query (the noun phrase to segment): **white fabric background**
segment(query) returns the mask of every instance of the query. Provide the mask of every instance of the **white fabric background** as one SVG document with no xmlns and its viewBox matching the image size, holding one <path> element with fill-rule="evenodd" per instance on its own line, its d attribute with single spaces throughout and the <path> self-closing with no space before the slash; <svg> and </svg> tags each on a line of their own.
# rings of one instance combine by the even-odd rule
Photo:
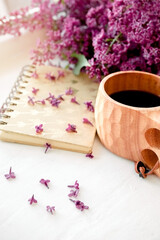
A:
<svg viewBox="0 0 160 240">
<path fill-rule="evenodd" d="M 160 240 L 160 179 L 155 176 L 150 176 L 146 179 L 139 178 L 134 169 L 134 163 L 116 156 L 103 147 L 97 137 L 93 148 L 94 159 L 88 159 L 82 154 L 51 149 L 46 155 L 43 148 L 3 142 L 0 142 L 0 240 L 26 240 L 30 239 L 35 240 L 107 240 L 105 239 L 114 240 L 120 239 L 125 240 L 139 240 L 143 239 L 152 240 Z M 28 62 L 29 58 L 28 54 L 29 50 L 34 44 L 36 36 L 36 32 L 13 40 L 1 41 L 0 46 L 0 106 L 8 94 L 22 66 Z M 91 208 L 83 212 L 78 211 L 73 204 L 68 199 L 68 192 L 67 185 L 73 183 L 77 179 L 80 184 L 80 193 L 78 198 Z M 16 175 L 16 179 L 7 182 L 4 176 L 9 170 L 11 165 Z M 51 179 L 50 189 L 46 188 L 39 183 L 40 178 Z M 45 209 L 47 205 L 55 205 L 57 212 L 53 215 L 49 214 Z M 34 194 L 39 203 L 33 206 L 29 206 L 28 199 Z"/>
<path fill-rule="evenodd" d="M 8 15 L 8 13 L 20 8 L 25 6 L 30 5 L 28 4 L 32 1 L 30 0 L 0 0 L 0 17 L 5 16 L 3 15 Z"/>
</svg>

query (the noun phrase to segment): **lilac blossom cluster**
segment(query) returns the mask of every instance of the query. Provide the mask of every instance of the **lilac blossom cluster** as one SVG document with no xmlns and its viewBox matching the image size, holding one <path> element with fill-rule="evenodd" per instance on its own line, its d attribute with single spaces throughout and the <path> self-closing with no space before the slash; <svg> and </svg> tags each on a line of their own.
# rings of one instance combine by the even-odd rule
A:
<svg viewBox="0 0 160 240">
<path fill-rule="evenodd" d="M 0 34 L 7 34 L 20 35 L 22 27 L 31 31 L 44 28 L 46 29 L 46 40 L 37 42 L 37 48 L 33 50 L 31 58 L 35 64 L 42 64 L 50 61 L 58 55 L 62 59 L 66 59 L 71 63 L 76 63 L 76 59 L 71 55 L 74 53 L 81 54 L 85 56 L 91 65 L 86 68 L 91 78 L 96 76 L 99 81 L 103 76 L 109 73 L 121 70 L 141 70 L 155 73 L 160 75 L 160 21 L 159 17 L 160 5 L 160 0 L 86 0 L 61 0 L 55 3 L 49 0 L 33 0 L 30 7 L 11 13 L 11 17 L 15 17 L 8 22 L 5 17 L 0 20 Z M 39 10 L 31 15 L 28 14 L 29 9 L 37 6 Z"/>
</svg>

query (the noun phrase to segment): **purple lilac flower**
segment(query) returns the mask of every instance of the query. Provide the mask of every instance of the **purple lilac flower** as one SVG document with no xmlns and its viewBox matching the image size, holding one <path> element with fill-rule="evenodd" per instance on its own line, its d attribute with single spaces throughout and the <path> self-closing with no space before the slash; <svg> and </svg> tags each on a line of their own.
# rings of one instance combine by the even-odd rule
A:
<svg viewBox="0 0 160 240">
<path fill-rule="evenodd" d="M 53 81 L 57 78 L 51 73 L 46 73 L 45 78 L 49 80 Z"/>
<path fill-rule="evenodd" d="M 60 100 L 56 98 L 52 98 L 50 101 L 50 103 L 53 107 L 57 107 L 58 108 L 60 103 L 62 102 Z"/>
<path fill-rule="evenodd" d="M 34 195 L 32 195 L 32 197 L 28 200 L 30 203 L 31 206 L 33 203 L 37 203 L 37 201 L 34 197 Z"/>
<path fill-rule="evenodd" d="M 28 100 L 29 98 L 28 103 L 28 104 L 33 105 L 35 104 L 34 97 L 32 97 L 28 96 Z"/>
<path fill-rule="evenodd" d="M 39 76 L 36 71 L 34 72 L 33 73 L 31 77 L 35 78 L 36 79 L 40 78 L 39 77 Z"/>
<path fill-rule="evenodd" d="M 45 145 L 46 149 L 45 150 L 45 154 L 47 152 L 50 147 L 51 150 L 51 147 L 52 149 L 51 144 L 47 143 Z"/>
<path fill-rule="evenodd" d="M 68 185 L 69 188 L 72 188 L 79 189 L 79 184 L 77 180 L 76 180 L 74 184 L 75 185 Z"/>
<path fill-rule="evenodd" d="M 82 211 L 86 209 L 89 209 L 89 207 L 85 205 L 84 204 L 84 203 L 78 200 L 75 201 L 75 200 L 70 199 L 70 201 L 71 201 L 75 204 L 76 208 Z"/>
<path fill-rule="evenodd" d="M 39 90 L 40 89 L 37 89 L 33 87 L 32 89 L 32 93 L 36 95 Z"/>
<path fill-rule="evenodd" d="M 77 190 L 70 190 L 70 193 L 67 195 L 70 197 L 75 197 L 76 198 L 77 197 L 79 193 L 79 189 L 75 189 Z"/>
<path fill-rule="evenodd" d="M 41 179 L 40 182 L 42 184 L 44 184 L 49 190 L 48 182 L 49 184 L 50 180 Z"/>
<path fill-rule="evenodd" d="M 58 73 L 57 80 L 60 78 L 65 76 L 64 71 L 60 70 L 58 70 Z"/>
<path fill-rule="evenodd" d="M 53 214 L 53 213 L 55 210 L 55 206 L 46 206 L 46 210 L 52 214 Z"/>
<path fill-rule="evenodd" d="M 38 132 L 38 134 L 43 132 L 43 124 L 42 124 L 35 126 L 36 132 L 37 134 Z"/>
<path fill-rule="evenodd" d="M 94 112 L 94 106 L 92 105 L 92 101 L 88 102 L 88 101 L 84 103 L 89 111 Z"/>
<path fill-rule="evenodd" d="M 37 103 L 39 104 L 39 103 L 43 105 L 45 105 L 45 99 L 41 99 L 43 100 L 38 100 L 34 102 Z"/>
<path fill-rule="evenodd" d="M 87 157 L 92 159 L 93 157 L 94 159 L 93 153 L 92 155 L 92 151 L 91 153 L 87 153 L 86 156 Z"/>
<path fill-rule="evenodd" d="M 49 101 L 55 98 L 55 96 L 50 93 L 49 92 L 49 97 L 46 98 L 46 100 L 50 100 Z"/>
<path fill-rule="evenodd" d="M 72 97 L 74 98 L 71 98 L 71 102 L 76 104 L 81 105 L 77 102 L 76 97 Z"/>
<path fill-rule="evenodd" d="M 72 124 L 68 124 L 68 128 L 67 126 L 66 131 L 70 133 L 73 132 L 77 133 L 76 126 L 77 125 Z"/>
<path fill-rule="evenodd" d="M 61 101 L 65 101 L 64 100 L 63 96 L 62 98 L 63 94 L 59 94 L 61 95 L 58 95 L 57 99 Z"/>
<path fill-rule="evenodd" d="M 86 118 L 83 118 L 83 122 L 84 124 L 88 124 L 92 126 L 94 125 Z"/>
<path fill-rule="evenodd" d="M 12 167 L 10 167 L 9 174 L 7 174 L 3 175 L 7 178 L 5 179 L 16 178 L 15 174 L 16 173 L 12 172 Z"/>
<path fill-rule="evenodd" d="M 73 95 L 73 90 L 70 88 L 66 90 L 65 93 L 67 95 Z"/>
</svg>

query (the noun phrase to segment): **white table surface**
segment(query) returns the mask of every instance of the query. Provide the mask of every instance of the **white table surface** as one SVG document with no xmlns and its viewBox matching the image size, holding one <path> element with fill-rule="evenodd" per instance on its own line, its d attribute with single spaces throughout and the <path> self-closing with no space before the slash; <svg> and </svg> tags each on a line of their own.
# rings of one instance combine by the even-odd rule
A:
<svg viewBox="0 0 160 240">
<path fill-rule="evenodd" d="M 44 154 L 44 148 L 1 142 L 0 140 L 0 240 L 90 240 L 136 240 L 146 239 L 149 240 L 160 240 L 160 179 L 154 175 L 150 176 L 145 179 L 140 178 L 134 171 L 134 163 L 116 156 L 103 147 L 97 136 L 93 149 L 94 159 L 87 158 L 82 154 L 53 149 Z M 4 101 L 19 72 L 21 67 L 29 62 L 28 49 L 34 44 L 35 38 L 33 34 L 27 37 L 0 43 L 0 105 Z M 78 198 L 91 208 L 82 212 L 75 208 L 74 204 L 68 200 L 68 196 L 69 190 L 66 185 L 74 183 L 77 179 L 80 184 L 80 192 Z M 16 179 L 6 180 L 4 176 L 9 170 L 11 165 L 16 175 Z M 49 190 L 39 183 L 40 178 L 51 179 Z M 46 205 L 53 205 L 57 208 L 55 214 L 51 215 L 46 210 Z M 29 205 L 28 199 L 34 194 L 38 202 L 36 205 Z"/>
</svg>

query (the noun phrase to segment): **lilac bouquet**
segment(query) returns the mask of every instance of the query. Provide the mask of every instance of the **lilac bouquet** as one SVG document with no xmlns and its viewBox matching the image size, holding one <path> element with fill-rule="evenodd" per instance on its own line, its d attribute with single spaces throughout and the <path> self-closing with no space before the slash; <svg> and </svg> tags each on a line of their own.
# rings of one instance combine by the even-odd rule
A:
<svg viewBox="0 0 160 240">
<path fill-rule="evenodd" d="M 46 37 L 45 41 L 37 41 L 37 48 L 33 50 L 31 58 L 34 64 L 38 64 L 51 63 L 54 58 L 58 55 L 63 60 L 67 60 L 70 66 L 76 67 L 74 69 L 77 73 L 83 66 L 91 78 L 95 76 L 100 81 L 104 75 L 121 70 L 141 70 L 151 72 L 160 75 L 160 0 L 81 0 L 61 0 L 56 3 L 48 0 L 33 0 L 30 7 L 22 9 L 11 14 L 11 20 L 7 22 L 5 17 L 0 20 L 0 34 L 7 34 L 20 35 L 22 27 L 31 31 L 44 28 L 46 31 Z M 28 14 L 30 9 L 35 9 L 34 14 Z"/>
</svg>

